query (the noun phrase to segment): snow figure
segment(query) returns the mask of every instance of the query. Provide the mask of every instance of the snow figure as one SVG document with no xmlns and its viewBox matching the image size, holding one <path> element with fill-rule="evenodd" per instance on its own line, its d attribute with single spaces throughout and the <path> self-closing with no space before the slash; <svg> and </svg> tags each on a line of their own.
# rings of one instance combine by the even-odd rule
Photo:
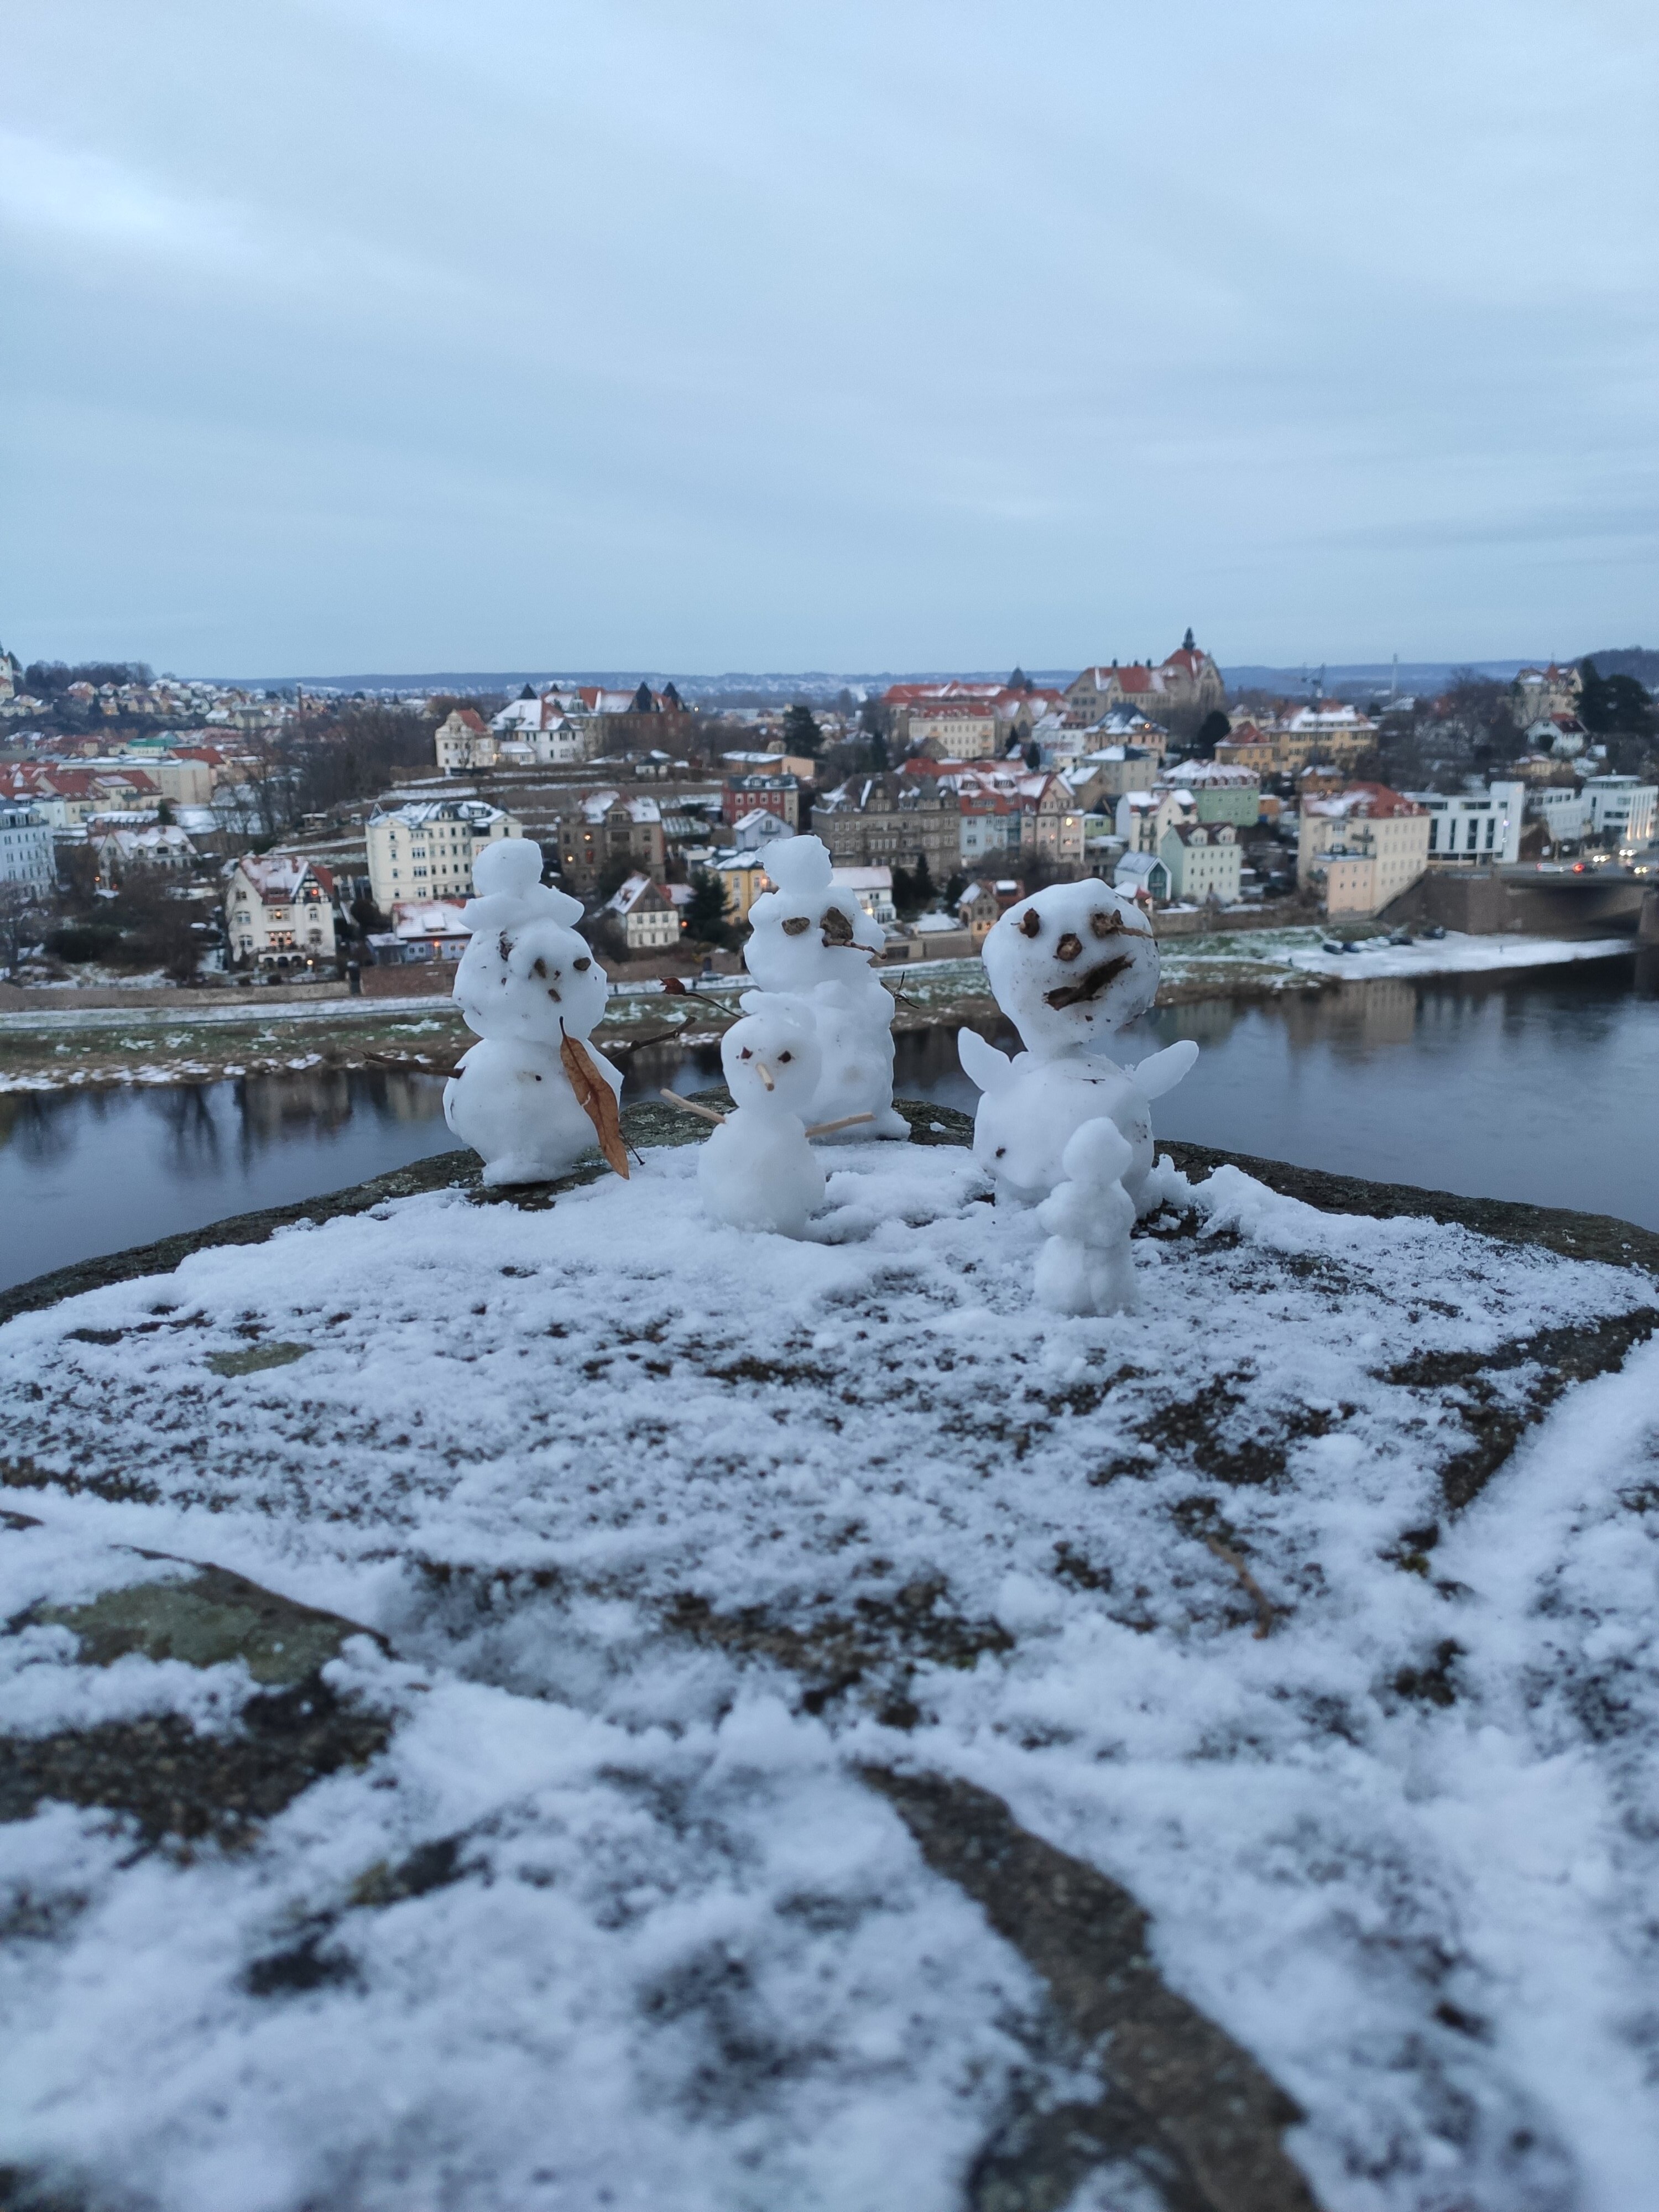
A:
<svg viewBox="0 0 1659 2212">
<path fill-rule="evenodd" d="M 617 1104 L 622 1076 L 586 1044 L 609 996 L 609 979 L 573 926 L 581 913 L 580 902 L 541 883 L 542 850 L 531 840 L 514 837 L 492 842 L 477 855 L 473 870 L 478 896 L 463 909 L 472 938 L 458 968 L 453 994 L 468 1024 L 482 1040 L 466 1052 L 444 1092 L 445 1116 L 450 1130 L 484 1159 L 483 1182 L 489 1187 L 547 1182 L 564 1174 L 597 1139 L 611 1165 L 627 1174 Z"/>
<path fill-rule="evenodd" d="M 1132 1147 L 1113 1121 L 1104 1117 L 1083 1123 L 1066 1145 L 1061 1160 L 1065 1176 L 1037 1209 L 1037 1219 L 1049 1235 L 1037 1258 L 1034 1288 L 1038 1303 L 1058 1313 L 1104 1315 L 1132 1310 L 1137 1303 L 1130 1237 L 1136 1215 L 1135 1201 L 1123 1188 L 1122 1177 L 1134 1158 Z"/>
<path fill-rule="evenodd" d="M 1041 1202 L 1060 1178 L 1065 1146 L 1083 1123 L 1108 1116 L 1130 1145 L 1132 1158 L 1121 1182 L 1141 1211 L 1148 1210 L 1146 1182 L 1153 1160 L 1150 1104 L 1182 1079 L 1198 1055 L 1196 1044 L 1182 1040 L 1126 1070 L 1102 1049 L 1110 1034 L 1143 1012 L 1155 997 L 1159 973 L 1158 952 L 1148 923 L 1132 902 L 1097 879 L 1050 887 L 1017 904 L 1000 918 L 984 941 L 983 957 L 994 995 L 1029 1048 L 1011 1060 L 969 1029 L 957 1034 L 961 1065 L 983 1092 L 975 1116 L 975 1153 L 996 1178 L 999 1198 L 1027 1205 Z"/>
<path fill-rule="evenodd" d="M 698 1155 L 698 1183 L 704 1206 L 715 1218 L 734 1226 L 766 1231 L 796 1238 L 805 1236 L 809 1215 L 824 1200 L 825 1178 L 823 1165 L 806 1139 L 806 1118 L 821 1079 L 821 1060 L 811 1006 L 796 998 L 750 992 L 740 1001 L 744 1015 L 720 1041 L 721 1064 L 735 1109 L 712 1131 Z"/>
<path fill-rule="evenodd" d="M 823 1064 L 818 1090 L 803 1119 L 811 1123 L 835 1122 L 866 1112 L 874 1117 L 853 1133 L 857 1138 L 908 1138 L 908 1127 L 892 1106 L 894 1000 L 869 967 L 872 955 L 883 948 L 884 933 L 851 894 L 833 889 L 830 855 L 822 842 L 812 836 L 774 840 L 765 848 L 765 869 L 776 888 L 755 900 L 750 914 L 752 933 L 744 954 L 747 969 L 766 993 L 797 995 L 809 1004 Z"/>
</svg>

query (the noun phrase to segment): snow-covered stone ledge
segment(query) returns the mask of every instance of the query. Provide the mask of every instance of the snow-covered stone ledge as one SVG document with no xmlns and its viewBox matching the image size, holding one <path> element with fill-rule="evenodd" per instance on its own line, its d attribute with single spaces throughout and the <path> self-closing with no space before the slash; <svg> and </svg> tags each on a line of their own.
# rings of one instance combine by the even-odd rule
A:
<svg viewBox="0 0 1659 2212">
<path fill-rule="evenodd" d="M 822 1237 L 805 1244 L 709 1227 L 694 1201 L 695 1123 L 630 1117 L 644 1158 L 629 1182 L 573 1180 L 531 1205 L 482 1200 L 456 1166 L 111 1263 L 67 1297 L 27 1286 L 0 1338 L 4 1492 L 0 2157 L 17 2203 L 240 2207 L 1051 2207 L 1629 2208 L 1659 2164 L 1652 2074 L 1653 1527 L 1659 1522 L 1659 1242 L 1623 1225 L 1310 1179 L 1170 1152 L 1162 1206 L 1135 1237 L 1139 1314 L 1060 1322 L 1029 1303 L 1036 1226 L 990 1206 L 956 1115 L 909 1108 L 921 1144 L 838 1152 Z"/>
</svg>

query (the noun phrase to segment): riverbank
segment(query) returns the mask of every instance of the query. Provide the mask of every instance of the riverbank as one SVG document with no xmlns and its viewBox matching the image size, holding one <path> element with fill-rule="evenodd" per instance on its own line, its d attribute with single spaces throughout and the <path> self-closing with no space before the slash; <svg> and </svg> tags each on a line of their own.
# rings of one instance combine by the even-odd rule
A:
<svg viewBox="0 0 1659 2212">
<path fill-rule="evenodd" d="M 471 1038 L 449 998 L 289 1000 L 248 1002 L 163 1008 L 53 1006 L 0 1012 L 0 1092 L 52 1091 L 118 1085 L 161 1085 L 319 1069 L 450 1072 Z M 1629 956 L 1634 946 L 1628 938 L 1583 941 L 1455 936 L 1399 948 L 1377 937 L 1355 953 L 1327 952 L 1328 932 L 1311 927 L 1221 933 L 1164 941 L 1159 1007 L 1317 994 L 1346 982 L 1553 968 Z M 745 978 L 684 995 L 620 978 L 596 1041 L 615 1054 L 661 1042 L 692 1047 L 714 1042 L 737 1017 Z M 992 1024 L 1000 1018 L 977 957 L 882 971 L 896 998 L 897 1031 Z"/>
</svg>

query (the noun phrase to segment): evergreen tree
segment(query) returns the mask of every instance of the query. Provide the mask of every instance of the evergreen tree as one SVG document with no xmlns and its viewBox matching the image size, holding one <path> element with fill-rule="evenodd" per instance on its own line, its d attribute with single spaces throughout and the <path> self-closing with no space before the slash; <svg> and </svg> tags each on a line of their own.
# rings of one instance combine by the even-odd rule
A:
<svg viewBox="0 0 1659 2212">
<path fill-rule="evenodd" d="M 684 909 L 684 916 L 686 937 L 701 942 L 720 945 L 729 943 L 732 933 L 726 902 L 725 887 L 719 877 L 712 872 L 695 870 L 690 878 L 694 895 Z"/>
<path fill-rule="evenodd" d="M 1194 758 L 1213 758 L 1216 744 L 1226 739 L 1231 729 L 1229 716 L 1218 709 L 1211 711 L 1200 725 L 1193 740 L 1192 750 Z"/>
<path fill-rule="evenodd" d="M 815 757 L 822 744 L 822 733 L 809 707 L 802 702 L 794 702 L 787 709 L 783 723 L 783 735 L 786 751 Z"/>
</svg>

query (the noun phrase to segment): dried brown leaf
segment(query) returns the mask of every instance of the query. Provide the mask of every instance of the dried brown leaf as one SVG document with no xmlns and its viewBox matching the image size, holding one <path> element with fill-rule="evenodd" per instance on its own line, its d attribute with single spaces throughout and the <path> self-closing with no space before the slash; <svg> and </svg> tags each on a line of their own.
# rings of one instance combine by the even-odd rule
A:
<svg viewBox="0 0 1659 2212">
<path fill-rule="evenodd" d="M 609 1165 L 625 1180 L 630 1176 L 628 1155 L 622 1133 L 616 1095 L 604 1079 L 584 1043 L 563 1033 L 560 1049 L 561 1060 L 575 1097 L 594 1127 L 599 1148 Z"/>
</svg>

